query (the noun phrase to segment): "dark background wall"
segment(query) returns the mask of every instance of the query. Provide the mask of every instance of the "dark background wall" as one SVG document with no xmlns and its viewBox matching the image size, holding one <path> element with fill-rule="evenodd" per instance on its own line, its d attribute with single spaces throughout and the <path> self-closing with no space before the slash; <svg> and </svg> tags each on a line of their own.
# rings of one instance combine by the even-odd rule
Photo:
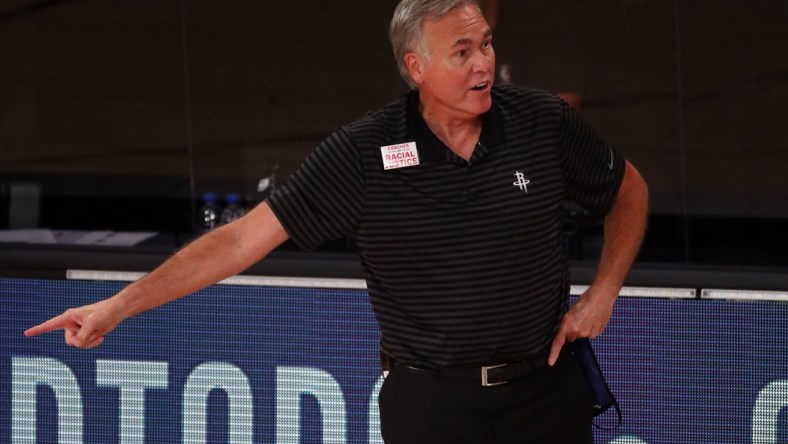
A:
<svg viewBox="0 0 788 444">
<path fill-rule="evenodd" d="M 51 227 L 189 230 L 195 201 L 204 190 L 237 191 L 252 197 L 258 179 L 274 173 L 283 181 L 315 144 L 336 127 L 403 94 L 407 88 L 397 74 L 386 35 L 394 0 L 351 0 L 342 2 L 161 0 L 124 1 L 106 0 L 45 1 L 5 0 L 0 7 L 0 194 L 7 208 L 16 183 L 32 183 L 41 187 L 39 225 Z M 785 142 L 788 135 L 788 29 L 788 3 L 778 0 L 720 1 L 673 0 L 523 1 L 501 0 L 493 17 L 498 64 L 509 68 L 513 82 L 581 96 L 580 111 L 594 127 L 637 165 L 651 186 L 652 203 L 649 259 L 685 262 L 718 260 L 767 263 L 780 256 L 788 216 Z M 100 207 L 92 217 L 75 218 L 64 211 L 71 205 L 84 214 Z"/>
</svg>

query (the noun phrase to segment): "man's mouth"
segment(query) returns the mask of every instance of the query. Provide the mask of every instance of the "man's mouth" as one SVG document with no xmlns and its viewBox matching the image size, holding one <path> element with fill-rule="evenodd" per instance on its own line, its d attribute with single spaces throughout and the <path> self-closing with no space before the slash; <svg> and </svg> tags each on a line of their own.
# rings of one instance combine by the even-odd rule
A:
<svg viewBox="0 0 788 444">
<path fill-rule="evenodd" d="M 484 81 L 486 82 L 482 82 L 472 87 L 471 89 L 475 91 L 483 91 L 487 89 L 490 85 L 490 82 L 488 81 Z"/>
</svg>

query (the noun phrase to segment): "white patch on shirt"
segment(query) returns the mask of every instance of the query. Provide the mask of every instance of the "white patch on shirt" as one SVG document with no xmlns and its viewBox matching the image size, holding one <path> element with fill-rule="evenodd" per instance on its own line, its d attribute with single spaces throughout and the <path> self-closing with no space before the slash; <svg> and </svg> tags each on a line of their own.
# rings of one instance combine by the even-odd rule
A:
<svg viewBox="0 0 788 444">
<path fill-rule="evenodd" d="M 383 162 L 384 170 L 416 166 L 420 164 L 417 148 L 415 142 L 407 142 L 407 143 L 385 146 L 381 146 L 381 153 Z"/>
</svg>

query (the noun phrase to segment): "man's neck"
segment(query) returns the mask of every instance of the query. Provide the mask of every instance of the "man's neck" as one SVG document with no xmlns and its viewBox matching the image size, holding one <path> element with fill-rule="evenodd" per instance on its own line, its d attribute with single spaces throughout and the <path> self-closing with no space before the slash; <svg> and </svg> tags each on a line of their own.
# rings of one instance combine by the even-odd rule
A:
<svg viewBox="0 0 788 444">
<path fill-rule="evenodd" d="M 462 117 L 452 116 L 440 113 L 429 107 L 425 107 L 424 103 L 419 101 L 419 111 L 430 130 L 453 152 L 465 160 L 469 160 L 478 141 L 481 134 L 482 124 L 482 116 L 471 117 Z"/>
</svg>

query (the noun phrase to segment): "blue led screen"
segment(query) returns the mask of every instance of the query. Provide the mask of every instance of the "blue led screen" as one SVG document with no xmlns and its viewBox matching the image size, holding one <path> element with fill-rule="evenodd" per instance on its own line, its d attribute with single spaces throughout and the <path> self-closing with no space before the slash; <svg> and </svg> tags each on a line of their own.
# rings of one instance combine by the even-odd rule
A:
<svg viewBox="0 0 788 444">
<path fill-rule="evenodd" d="M 0 279 L 2 353 L 0 357 L 0 442 L 105 443 L 109 442 L 356 443 L 380 443 L 376 398 L 381 382 L 378 359 L 378 333 L 365 290 L 286 288 L 217 285 L 124 322 L 96 350 L 75 350 L 64 345 L 62 332 L 24 339 L 22 331 L 70 307 L 92 302 L 117 292 L 124 283 L 85 281 Z M 623 423 L 615 431 L 595 430 L 596 442 L 621 444 L 730 443 L 788 443 L 788 303 L 746 302 L 620 297 L 608 330 L 594 342 L 598 357 L 624 412 Z M 597 422 L 605 427 L 615 422 L 608 413 Z"/>
</svg>

